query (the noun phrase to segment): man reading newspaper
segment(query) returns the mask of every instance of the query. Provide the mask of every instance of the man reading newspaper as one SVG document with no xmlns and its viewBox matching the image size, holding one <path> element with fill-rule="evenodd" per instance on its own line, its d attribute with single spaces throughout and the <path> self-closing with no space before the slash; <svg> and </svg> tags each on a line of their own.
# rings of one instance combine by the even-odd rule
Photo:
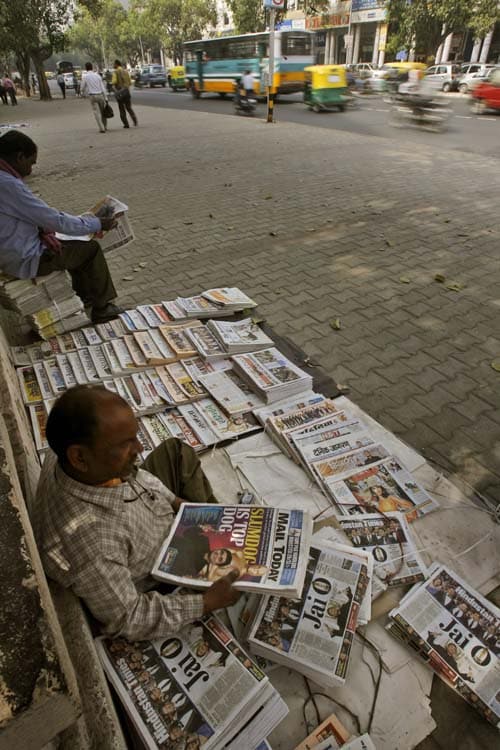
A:
<svg viewBox="0 0 500 750">
<path fill-rule="evenodd" d="M 65 392 L 54 404 L 47 421 L 46 434 L 51 451 L 45 459 L 38 487 L 34 515 L 34 527 L 41 556 L 47 575 L 82 598 L 94 616 L 110 636 L 123 636 L 134 641 L 158 638 L 178 630 L 209 612 L 234 603 L 239 595 L 231 585 L 239 576 L 234 568 L 203 593 L 175 594 L 153 590 L 149 575 L 160 547 L 168 533 L 180 504 L 185 501 L 206 503 L 217 502 L 196 455 L 190 446 L 175 439 L 167 440 L 152 452 L 141 468 L 136 465 L 142 447 L 137 438 L 137 421 L 130 407 L 121 397 L 99 386 L 78 386 Z"/>
</svg>

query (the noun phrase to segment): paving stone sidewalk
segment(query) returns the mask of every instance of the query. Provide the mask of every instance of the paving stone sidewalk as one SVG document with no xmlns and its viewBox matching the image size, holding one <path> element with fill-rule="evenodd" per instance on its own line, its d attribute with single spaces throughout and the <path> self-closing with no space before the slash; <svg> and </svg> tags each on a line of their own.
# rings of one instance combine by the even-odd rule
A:
<svg viewBox="0 0 500 750">
<path fill-rule="evenodd" d="M 39 162 L 32 184 L 54 205 L 76 213 L 93 204 L 98 196 L 109 192 L 128 202 L 138 240 L 126 250 L 112 254 L 111 264 L 122 302 L 132 304 L 163 299 L 217 285 L 238 284 L 260 302 L 259 312 L 281 335 L 288 335 L 340 383 L 350 387 L 350 396 L 382 423 L 443 468 L 496 501 L 500 501 L 500 375 L 490 365 L 500 354 L 500 218 L 497 201 L 500 179 L 499 162 L 446 150 L 446 135 L 437 135 L 434 148 L 411 145 L 407 150 L 384 139 L 289 124 L 269 125 L 257 120 L 138 106 L 140 128 L 123 130 L 116 116 L 106 136 L 95 132 L 88 102 L 81 100 L 24 103 L 15 116 L 31 122 L 29 133 L 41 144 Z M 334 331 L 329 323 L 339 317 L 342 329 Z M 458 291 L 449 290 L 448 283 L 463 285 Z M 445 283 L 435 281 L 436 273 L 445 276 Z M 134 273 L 141 260 L 149 265 Z"/>
<path fill-rule="evenodd" d="M 40 145 L 39 161 L 31 184 L 51 205 L 79 213 L 107 192 L 127 201 L 138 241 L 108 257 L 122 302 L 131 305 L 175 297 L 219 285 L 238 285 L 259 301 L 259 312 L 280 335 L 288 336 L 340 383 L 350 387 L 350 396 L 382 423 L 444 469 L 496 501 L 500 501 L 500 375 L 490 364 L 500 357 L 500 216 L 497 203 L 500 185 L 498 162 L 446 150 L 446 135 L 437 136 L 432 148 L 411 145 L 407 151 L 387 140 L 298 125 L 268 125 L 256 120 L 137 106 L 141 127 L 123 131 L 116 116 L 107 135 L 97 134 L 88 102 L 70 99 L 50 103 L 22 102 L 14 117 L 32 124 L 28 132 Z M 450 696 L 447 690 L 438 704 L 440 733 L 421 745 L 426 750 L 453 747 L 491 748 L 489 730 L 462 701 L 449 713 Z M 332 330 L 331 320 L 341 320 L 341 330 Z M 456 292 L 446 287 L 452 282 L 462 285 Z M 445 276 L 444 284 L 435 280 L 436 273 Z M 462 743 L 450 740 L 452 729 Z"/>
</svg>

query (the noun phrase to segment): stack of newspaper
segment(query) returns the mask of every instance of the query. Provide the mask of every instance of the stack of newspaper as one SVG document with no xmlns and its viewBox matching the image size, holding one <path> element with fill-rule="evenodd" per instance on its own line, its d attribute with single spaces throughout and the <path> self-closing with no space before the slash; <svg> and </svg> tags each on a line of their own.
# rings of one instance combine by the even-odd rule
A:
<svg viewBox="0 0 500 750">
<path fill-rule="evenodd" d="M 234 417 L 239 416 L 259 407 L 263 404 L 262 399 L 251 391 L 247 384 L 235 373 L 233 369 L 228 369 L 220 371 L 209 373 L 200 377 L 200 383 L 222 408 L 227 414 Z"/>
<path fill-rule="evenodd" d="M 229 354 L 236 354 L 244 352 L 252 352 L 272 347 L 274 342 L 261 329 L 250 317 L 240 321 L 233 322 L 209 320 L 207 326 L 221 345 L 224 351 Z"/>
<path fill-rule="evenodd" d="M 25 317 L 33 329 L 45 340 L 58 334 L 78 328 L 90 322 L 84 311 L 83 305 L 80 299 L 73 290 L 69 275 L 63 271 L 59 271 L 34 279 L 20 280 L 4 275 L 0 276 L 0 301 L 3 306 L 13 310 Z"/>
<path fill-rule="evenodd" d="M 216 288 L 208 290 L 202 293 L 202 296 L 225 311 L 225 314 L 230 314 L 239 311 L 256 307 L 257 303 L 249 297 L 237 287 L 231 287 L 229 288 Z"/>
<path fill-rule="evenodd" d="M 262 600 L 252 624 L 248 640 L 251 650 L 265 658 L 296 670 L 321 685 L 336 686 L 344 684 L 346 678 L 350 653 L 363 602 L 371 575 L 370 556 L 342 545 L 331 544 L 323 539 L 313 539 L 310 551 L 302 597 L 290 601 L 278 596 L 268 596 Z"/>
<path fill-rule="evenodd" d="M 390 612 L 390 624 L 387 629 L 398 638 L 407 643 L 420 655 L 442 680 L 479 711 L 481 715 L 500 729 L 500 609 L 483 597 L 450 569 L 442 565 L 433 564 L 427 581 L 412 588 L 395 609 Z"/>
<path fill-rule="evenodd" d="M 275 347 L 252 353 L 233 356 L 234 369 L 240 374 L 243 379 L 249 383 L 256 392 L 260 396 L 268 403 L 288 398 L 312 388 L 312 377 L 291 362 Z"/>
<path fill-rule="evenodd" d="M 178 585 L 197 588 L 207 588 L 215 581 L 234 570 L 240 576 L 233 586 L 243 591 L 257 592 L 263 594 L 275 593 L 282 597 L 297 598 L 301 596 L 305 578 L 312 526 L 311 518 L 303 510 L 288 510 L 257 506 L 228 506 L 185 503 L 181 507 L 169 535 L 162 546 L 152 572 L 153 576 L 161 580 Z"/>
<path fill-rule="evenodd" d="M 437 508 L 438 504 L 419 484 L 387 447 L 376 441 L 366 425 L 345 410 L 340 411 L 333 401 L 320 397 L 297 409 L 284 407 L 275 414 L 260 409 L 255 412 L 260 420 L 264 421 L 266 430 L 284 452 L 304 467 L 334 504 L 336 513 L 341 516 L 363 513 L 385 513 L 393 511 L 402 511 L 410 521 Z"/>
<path fill-rule="evenodd" d="M 288 713 L 288 708 L 262 671 L 215 615 L 210 615 L 179 632 L 158 640 L 131 643 L 123 639 L 97 638 L 96 644 L 104 669 L 147 748 L 203 748 L 207 750 L 256 750 Z"/>
</svg>

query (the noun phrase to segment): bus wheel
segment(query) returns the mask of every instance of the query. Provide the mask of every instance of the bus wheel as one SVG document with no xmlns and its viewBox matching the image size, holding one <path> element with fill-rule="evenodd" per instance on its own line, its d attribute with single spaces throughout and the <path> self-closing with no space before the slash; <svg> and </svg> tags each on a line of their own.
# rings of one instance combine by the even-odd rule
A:
<svg viewBox="0 0 500 750">
<path fill-rule="evenodd" d="M 321 109 L 319 105 L 317 104 L 316 103 L 313 107 L 313 111 L 316 113 L 320 113 Z"/>
<path fill-rule="evenodd" d="M 226 92 L 217 92 L 219 93 L 219 97 L 223 99 L 225 99 L 226 95 Z"/>
<path fill-rule="evenodd" d="M 195 85 L 192 85 L 191 88 L 191 93 L 193 98 L 195 99 L 199 99 L 200 97 L 200 91 L 198 91 Z"/>
</svg>

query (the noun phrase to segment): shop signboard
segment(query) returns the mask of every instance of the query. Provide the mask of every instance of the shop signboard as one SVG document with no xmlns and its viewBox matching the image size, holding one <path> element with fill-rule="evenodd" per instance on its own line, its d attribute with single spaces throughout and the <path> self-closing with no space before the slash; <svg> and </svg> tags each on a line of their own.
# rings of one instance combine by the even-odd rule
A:
<svg viewBox="0 0 500 750">
<path fill-rule="evenodd" d="M 357 11 L 353 11 L 351 15 L 351 23 L 359 23 L 378 22 L 385 21 L 387 17 L 387 9 L 379 7 L 377 8 L 369 9 L 365 9 Z M 380 4 L 380 0 L 376 1 Z"/>
</svg>

